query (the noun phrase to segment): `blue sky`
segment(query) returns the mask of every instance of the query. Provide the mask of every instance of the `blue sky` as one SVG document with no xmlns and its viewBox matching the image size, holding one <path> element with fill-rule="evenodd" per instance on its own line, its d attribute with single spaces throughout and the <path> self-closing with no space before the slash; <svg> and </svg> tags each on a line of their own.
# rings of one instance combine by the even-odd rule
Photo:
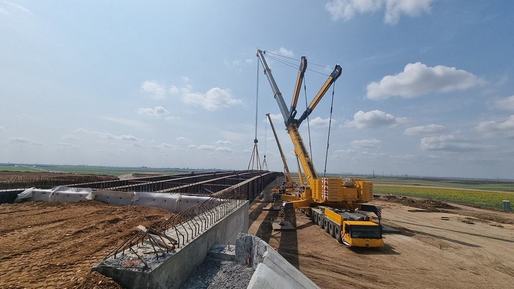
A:
<svg viewBox="0 0 514 289">
<path fill-rule="evenodd" d="M 0 0 L 0 162 L 219 168 L 246 168 L 253 140 L 253 125 L 256 82 L 256 47 L 294 58 L 307 55 L 313 69 L 326 73 L 337 63 L 343 67 L 343 74 L 337 82 L 335 94 L 334 120 L 328 166 L 330 172 L 394 174 L 500 178 L 514 178 L 514 34 L 514 1 L 372 0 L 272 1 L 33 1 Z M 279 156 L 264 116 L 266 112 L 274 113 L 281 139 L 293 167 L 292 147 L 278 115 L 278 109 L 265 78 L 261 73 L 259 131 L 261 154 L 267 153 L 270 169 L 281 170 Z M 317 169 L 322 170 L 329 112 L 328 94 L 311 117 L 313 157 Z M 288 104 L 297 70 L 271 60 L 273 72 Z M 326 77 L 308 70 L 306 77 L 308 97 L 312 97 Z"/>
</svg>

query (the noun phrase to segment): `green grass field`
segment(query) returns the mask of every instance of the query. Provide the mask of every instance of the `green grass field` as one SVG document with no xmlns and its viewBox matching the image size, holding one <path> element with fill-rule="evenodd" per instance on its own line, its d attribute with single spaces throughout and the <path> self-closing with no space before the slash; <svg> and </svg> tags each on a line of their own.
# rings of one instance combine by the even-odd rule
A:
<svg viewBox="0 0 514 289">
<path fill-rule="evenodd" d="M 503 192 L 474 189 L 468 189 L 433 187 L 425 187 L 418 185 L 390 184 L 375 183 L 374 186 L 374 192 L 380 194 L 389 194 L 425 198 L 462 204 L 475 206 L 485 208 L 501 209 L 502 205 L 502 200 L 509 200 L 514 204 L 514 192 Z"/>
<path fill-rule="evenodd" d="M 21 164 L 0 164 L 0 171 L 9 172 L 54 172 L 73 173 L 86 174 L 109 175 L 118 176 L 133 173 L 149 173 L 172 174 L 182 173 L 194 171 L 202 171 L 197 169 L 169 168 L 159 168 L 137 167 L 121 167 L 99 166 L 73 165 L 63 165 Z"/>
</svg>

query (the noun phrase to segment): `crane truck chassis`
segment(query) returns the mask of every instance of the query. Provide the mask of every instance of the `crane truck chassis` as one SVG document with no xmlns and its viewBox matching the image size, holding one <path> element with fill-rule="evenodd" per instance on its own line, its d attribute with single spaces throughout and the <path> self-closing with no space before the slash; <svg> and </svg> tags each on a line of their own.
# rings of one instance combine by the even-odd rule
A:
<svg viewBox="0 0 514 289">
<path fill-rule="evenodd" d="M 380 216 L 378 223 L 374 222 L 366 213 L 358 211 L 354 212 L 346 210 L 322 206 L 314 207 L 308 209 L 307 215 L 310 215 L 312 222 L 318 225 L 322 228 L 339 242 L 349 247 L 359 247 L 380 248 L 384 246 L 384 243 L 382 237 L 382 227 L 380 223 Z"/>
</svg>

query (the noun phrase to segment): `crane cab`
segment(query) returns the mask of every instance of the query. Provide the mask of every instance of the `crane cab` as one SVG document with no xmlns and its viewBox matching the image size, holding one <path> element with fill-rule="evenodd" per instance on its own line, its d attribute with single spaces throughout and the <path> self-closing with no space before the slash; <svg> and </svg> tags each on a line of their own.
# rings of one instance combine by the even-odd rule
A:
<svg viewBox="0 0 514 289">
<path fill-rule="evenodd" d="M 343 223 L 343 227 L 341 239 L 343 244 L 350 247 L 367 247 L 376 248 L 383 247 L 384 243 L 382 237 L 382 232 L 381 227 L 379 224 L 369 221 L 346 221 Z"/>
<path fill-rule="evenodd" d="M 311 208 L 311 217 L 313 221 L 324 229 L 339 242 L 349 247 L 380 248 L 384 246 L 382 235 L 382 229 L 381 224 L 375 222 L 365 213 L 361 211 L 352 211 L 321 206 Z"/>
</svg>

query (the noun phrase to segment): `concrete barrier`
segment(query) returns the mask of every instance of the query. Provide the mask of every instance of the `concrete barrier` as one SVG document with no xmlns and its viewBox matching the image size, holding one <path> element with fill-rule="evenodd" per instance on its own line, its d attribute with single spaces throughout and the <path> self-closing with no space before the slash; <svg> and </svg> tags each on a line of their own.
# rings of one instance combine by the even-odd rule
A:
<svg viewBox="0 0 514 289">
<path fill-rule="evenodd" d="M 145 270 L 124 267 L 125 260 L 111 256 L 95 268 L 95 270 L 105 275 L 110 277 L 125 288 L 132 289 L 154 288 L 161 289 L 171 289 L 180 288 L 181 284 L 185 281 L 198 265 L 202 263 L 210 249 L 216 244 L 234 244 L 239 233 L 247 231 L 249 222 L 248 216 L 249 202 L 245 201 L 201 234 L 182 247 L 177 249 L 172 253 L 159 259 L 150 256 L 145 262 L 150 266 L 150 270 Z M 169 229 L 166 234 L 173 237 L 174 231 Z M 141 252 L 146 249 L 136 248 Z"/>
<path fill-rule="evenodd" d="M 270 246 L 266 242 L 255 236 L 244 234 L 239 237 L 236 242 L 236 262 L 246 264 L 254 267 L 255 271 L 248 285 L 247 289 L 259 289 L 263 288 L 278 289 L 300 288 L 311 289 L 317 289 L 319 287 L 291 264 Z"/>
</svg>

